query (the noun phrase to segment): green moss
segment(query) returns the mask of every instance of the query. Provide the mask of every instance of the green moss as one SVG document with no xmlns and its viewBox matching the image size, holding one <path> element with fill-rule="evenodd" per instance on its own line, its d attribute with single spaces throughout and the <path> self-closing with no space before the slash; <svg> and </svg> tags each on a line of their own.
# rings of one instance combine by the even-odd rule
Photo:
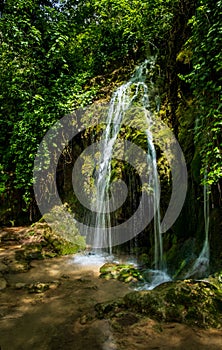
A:
<svg viewBox="0 0 222 350">
<path fill-rule="evenodd" d="M 79 251 L 80 250 L 84 250 L 85 248 L 85 241 L 83 237 L 79 235 L 70 241 L 67 240 L 53 231 L 50 227 L 46 226 L 42 233 L 47 243 L 47 249 L 51 250 L 57 254 L 55 255 L 64 255 L 73 254 Z"/>
<path fill-rule="evenodd" d="M 116 279 L 123 282 L 128 283 L 142 281 L 144 281 L 144 279 L 141 272 L 132 265 L 119 264 L 111 263 L 105 263 L 100 269 L 100 277 L 108 280 L 111 279 Z"/>
</svg>

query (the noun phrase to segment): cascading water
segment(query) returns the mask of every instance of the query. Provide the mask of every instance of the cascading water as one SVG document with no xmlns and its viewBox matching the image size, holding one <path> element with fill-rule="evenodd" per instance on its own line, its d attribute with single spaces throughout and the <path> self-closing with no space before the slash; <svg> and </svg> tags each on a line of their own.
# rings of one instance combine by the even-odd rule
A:
<svg viewBox="0 0 222 350">
<path fill-rule="evenodd" d="M 156 153 L 155 148 L 153 142 L 152 133 L 147 128 L 146 133 L 149 147 L 148 150 L 148 163 L 152 162 L 153 175 L 150 180 L 151 185 L 153 189 L 153 194 L 154 216 L 154 264 L 155 270 L 163 270 L 164 266 L 163 259 L 163 247 L 160 220 L 159 198 L 160 192 L 158 177 L 157 166 Z"/>
<path fill-rule="evenodd" d="M 205 237 L 203 247 L 201 252 L 199 256 L 192 267 L 188 272 L 185 277 L 186 278 L 193 277 L 203 278 L 201 277 L 206 277 L 209 271 L 210 250 L 209 243 L 209 187 L 206 180 L 207 180 L 207 171 L 205 171 L 205 181 L 203 189 L 204 201 L 204 221 Z"/>
<path fill-rule="evenodd" d="M 94 240 L 92 246 L 94 250 L 104 246 L 109 247 L 109 253 L 112 254 L 112 231 L 110 213 L 112 210 L 112 201 L 116 198 L 110 198 L 111 168 L 111 162 L 115 143 L 118 137 L 126 112 L 133 106 L 134 102 L 148 112 L 144 114 L 146 119 L 146 123 L 149 127 L 145 131 L 147 142 L 147 162 L 152 169 L 152 174 L 149 178 L 149 186 L 152 190 L 153 196 L 154 238 L 154 266 L 155 270 L 163 270 L 164 266 L 163 259 L 162 234 L 160 228 L 160 219 L 159 202 L 160 192 L 157 168 L 156 152 L 154 146 L 151 128 L 153 121 L 153 113 L 151 109 L 149 95 L 150 92 L 148 86 L 145 82 L 147 73 L 148 65 L 150 70 L 154 69 L 155 60 L 152 58 L 142 63 L 136 71 L 132 78 L 126 83 L 119 87 L 112 97 L 106 119 L 106 128 L 103 133 L 101 138 L 100 159 L 97 171 L 95 184 L 96 188 L 96 219 Z M 106 228 L 102 236 L 101 234 L 101 228 Z"/>
</svg>

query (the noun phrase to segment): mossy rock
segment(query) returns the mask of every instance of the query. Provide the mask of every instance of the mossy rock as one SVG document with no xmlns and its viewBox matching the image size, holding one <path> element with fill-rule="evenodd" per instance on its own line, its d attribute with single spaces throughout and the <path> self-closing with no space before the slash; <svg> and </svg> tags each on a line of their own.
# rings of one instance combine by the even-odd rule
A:
<svg viewBox="0 0 222 350">
<path fill-rule="evenodd" d="M 141 281 L 145 281 L 140 271 L 132 265 L 121 264 L 109 263 L 105 263 L 100 269 L 100 277 L 108 280 L 111 279 L 116 279 L 123 282 L 128 283 L 133 283 Z"/>
<path fill-rule="evenodd" d="M 47 249 L 49 249 L 56 253 L 56 255 L 67 255 L 76 253 L 81 250 L 85 250 L 85 242 L 83 237 L 81 236 L 76 237 L 74 242 L 70 241 L 67 240 L 55 233 L 49 228 L 47 228 L 43 233 L 44 237 L 47 242 L 47 248 L 45 251 L 46 256 L 47 254 Z"/>
<path fill-rule="evenodd" d="M 74 254 L 86 248 L 86 243 L 84 238 L 80 235 L 73 219 L 66 206 L 55 206 L 50 212 L 46 214 L 36 223 L 32 226 L 32 230 L 31 232 L 35 231 L 39 236 L 41 240 L 42 252 L 43 257 L 52 257 L 60 255 L 65 255 Z"/>
<path fill-rule="evenodd" d="M 166 282 L 152 290 L 146 291 L 134 291 L 126 294 L 124 298 L 96 305 L 97 317 L 100 318 L 115 318 L 117 313 L 126 312 L 131 312 L 137 315 L 151 318 L 160 322 L 177 322 L 199 327 L 206 328 L 210 327 L 217 328 L 222 328 L 222 290 L 208 281 L 183 280 L 185 281 L 170 282 Z"/>
<path fill-rule="evenodd" d="M 133 292 L 126 295 L 124 299 L 126 307 L 149 316 L 159 321 L 174 322 L 179 322 L 202 327 L 216 327 L 218 328 L 222 326 L 222 318 L 221 314 L 222 308 L 222 291 L 207 281 L 184 280 L 186 281 L 169 282 L 161 285 L 151 291 L 147 291 Z"/>
<path fill-rule="evenodd" d="M 30 244 L 26 246 L 27 245 L 24 245 L 24 249 L 20 251 L 20 255 L 18 252 L 17 257 L 17 258 L 19 261 L 22 257 L 22 254 L 25 260 L 30 261 L 34 259 L 38 260 L 44 258 L 44 256 L 42 248 L 43 248 L 41 243 L 38 243 L 34 244 Z"/>
</svg>

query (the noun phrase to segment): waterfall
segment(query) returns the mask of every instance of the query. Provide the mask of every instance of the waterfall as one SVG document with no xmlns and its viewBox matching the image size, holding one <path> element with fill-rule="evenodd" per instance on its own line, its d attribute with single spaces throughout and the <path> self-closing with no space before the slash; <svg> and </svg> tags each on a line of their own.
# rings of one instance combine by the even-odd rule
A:
<svg viewBox="0 0 222 350">
<path fill-rule="evenodd" d="M 204 222 L 205 234 L 205 238 L 202 250 L 195 264 L 196 269 L 197 268 L 199 267 L 199 274 L 203 276 L 205 276 L 207 272 L 208 274 L 209 264 L 210 253 L 209 242 L 209 186 L 207 183 L 207 173 L 205 170 L 205 181 L 203 190 L 204 194 Z"/>
<path fill-rule="evenodd" d="M 155 269 L 163 269 L 163 259 L 162 236 L 160 228 L 160 220 L 159 201 L 160 193 L 156 155 L 151 129 L 153 115 L 150 100 L 150 90 L 146 82 L 148 70 L 148 64 L 151 71 L 155 65 L 154 57 L 142 63 L 128 82 L 122 85 L 114 92 L 109 105 L 106 121 L 105 123 L 106 127 L 101 136 L 100 149 L 100 160 L 97 168 L 95 184 L 96 190 L 96 215 L 95 232 L 93 244 L 93 248 L 97 249 L 103 246 L 109 247 L 109 253 L 112 254 L 112 232 L 110 212 L 112 212 L 113 202 L 116 198 L 112 198 L 110 189 L 111 185 L 111 162 L 114 150 L 115 143 L 121 128 L 125 114 L 135 104 L 148 112 L 144 113 L 148 127 L 145 131 L 147 142 L 147 160 L 148 166 L 152 168 L 152 173 L 149 177 L 149 186 L 152 190 L 153 211 L 154 223 L 154 265 Z M 101 228 L 105 228 L 103 235 L 101 237 Z M 152 82 L 149 82 L 149 86 L 152 88 Z"/>
</svg>

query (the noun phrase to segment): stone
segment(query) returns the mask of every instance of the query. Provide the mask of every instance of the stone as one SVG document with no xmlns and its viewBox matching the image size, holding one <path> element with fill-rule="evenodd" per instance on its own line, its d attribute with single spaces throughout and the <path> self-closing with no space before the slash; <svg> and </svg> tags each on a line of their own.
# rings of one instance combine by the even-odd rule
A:
<svg viewBox="0 0 222 350">
<path fill-rule="evenodd" d="M 0 272 L 4 273 L 7 272 L 8 272 L 8 266 L 2 262 L 0 262 Z"/>
<path fill-rule="evenodd" d="M 9 268 L 9 272 L 13 273 L 17 273 L 26 272 L 28 271 L 30 267 L 28 263 L 25 261 L 19 261 L 13 260 L 15 261 L 10 262 L 8 266 Z"/>
<path fill-rule="evenodd" d="M 7 286 L 7 281 L 2 277 L 0 277 L 0 290 L 4 290 Z"/>
<path fill-rule="evenodd" d="M 49 289 L 50 287 L 50 283 L 35 282 L 35 283 L 28 285 L 27 288 L 30 294 L 31 293 L 42 293 Z"/>
<path fill-rule="evenodd" d="M 27 286 L 25 285 L 27 284 L 19 282 L 15 284 L 15 288 L 18 289 L 23 289 Z"/>
</svg>

